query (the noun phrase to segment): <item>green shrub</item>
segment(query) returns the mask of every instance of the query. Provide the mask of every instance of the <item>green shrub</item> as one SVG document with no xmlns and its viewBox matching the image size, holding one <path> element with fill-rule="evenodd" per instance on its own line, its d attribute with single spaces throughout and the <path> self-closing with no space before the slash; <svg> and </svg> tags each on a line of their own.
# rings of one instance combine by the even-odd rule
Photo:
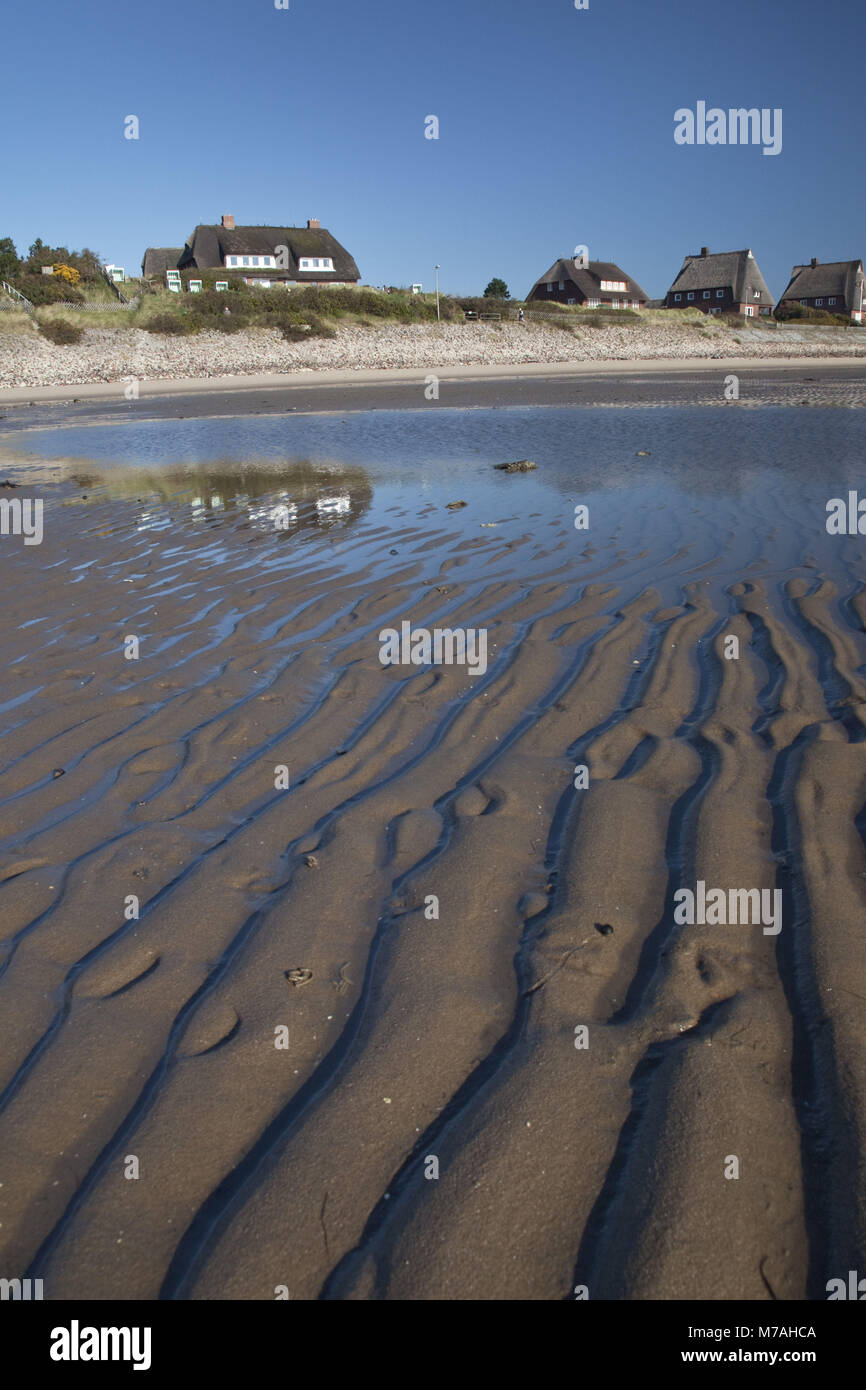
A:
<svg viewBox="0 0 866 1390">
<path fill-rule="evenodd" d="M 336 332 L 333 327 L 317 314 L 308 314 L 306 320 L 309 327 L 309 336 L 331 339 L 336 338 Z"/>
<path fill-rule="evenodd" d="M 189 334 L 194 334 L 204 331 L 232 334 L 250 327 L 250 320 L 248 316 L 238 313 L 222 316 L 201 316 L 191 309 L 181 320 L 185 326 L 183 330 L 175 329 L 174 332 L 185 332 Z"/>
<path fill-rule="evenodd" d="M 38 323 L 40 333 L 47 339 L 57 345 L 72 345 L 80 342 L 83 335 L 83 328 L 77 324 L 71 323 L 62 319 L 42 320 Z"/>
<path fill-rule="evenodd" d="M 52 276 L 24 275 L 17 278 L 13 286 L 36 306 L 61 302 L 76 303 L 85 303 L 85 296 L 77 289 Z"/>
<path fill-rule="evenodd" d="M 336 333 L 333 327 L 315 314 L 308 314 L 299 320 L 294 316 L 281 311 L 265 315 L 263 326 L 279 330 L 286 341 L 296 342 L 315 337 L 324 338 L 334 338 Z"/>
<path fill-rule="evenodd" d="M 166 313 L 159 313 L 151 316 L 140 325 L 149 332 L 170 335 L 187 335 L 197 331 L 199 326 L 195 322 L 192 317 L 186 315 Z"/>
<path fill-rule="evenodd" d="M 834 314 L 824 310 L 789 302 L 777 306 L 775 310 L 775 318 L 781 322 L 792 321 L 807 324 L 830 326 L 848 326 L 852 320 L 843 315 Z"/>
<path fill-rule="evenodd" d="M 312 336 L 309 330 L 289 320 L 283 319 L 281 320 L 275 317 L 275 321 L 268 326 L 279 329 L 284 340 L 291 342 L 301 341 Z M 331 336 L 335 336 L 332 331 Z"/>
<path fill-rule="evenodd" d="M 577 312 L 577 306 L 570 306 L 561 302 L 551 299 L 545 299 L 526 301 L 525 308 L 532 312 L 572 314 Z M 477 303 L 484 301 L 473 301 Z"/>
<path fill-rule="evenodd" d="M 517 307 L 516 301 L 507 301 L 500 298 L 471 296 L 458 298 L 455 302 L 461 313 L 474 312 L 479 314 L 496 313 L 504 314 L 509 313 Z"/>
</svg>

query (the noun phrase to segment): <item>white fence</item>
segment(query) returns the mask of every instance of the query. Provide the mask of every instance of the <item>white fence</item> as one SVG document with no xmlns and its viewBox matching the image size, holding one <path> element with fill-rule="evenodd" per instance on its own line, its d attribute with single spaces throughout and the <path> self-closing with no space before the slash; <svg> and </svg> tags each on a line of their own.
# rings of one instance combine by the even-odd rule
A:
<svg viewBox="0 0 866 1390">
<path fill-rule="evenodd" d="M 96 303 L 91 302 L 77 303 L 66 301 L 55 301 L 45 307 L 54 307 L 79 311 L 104 312 L 127 311 L 135 309 L 139 302 L 138 298 L 131 301 Z"/>
<path fill-rule="evenodd" d="M 77 303 L 69 301 L 50 301 L 45 307 L 65 309 L 76 311 L 103 313 L 134 310 L 139 305 L 140 296 L 130 301 L 97 303 L 91 302 Z M 31 301 L 5 281 L 0 281 L 0 309 L 23 309 L 28 312 L 34 312 L 34 306 Z"/>
<path fill-rule="evenodd" d="M 13 287 L 4 281 L 0 281 L 0 289 L 9 299 L 4 299 L 0 298 L 0 305 L 6 308 L 18 307 L 22 307 L 28 311 L 33 311 L 34 306 L 26 297 Z"/>
</svg>

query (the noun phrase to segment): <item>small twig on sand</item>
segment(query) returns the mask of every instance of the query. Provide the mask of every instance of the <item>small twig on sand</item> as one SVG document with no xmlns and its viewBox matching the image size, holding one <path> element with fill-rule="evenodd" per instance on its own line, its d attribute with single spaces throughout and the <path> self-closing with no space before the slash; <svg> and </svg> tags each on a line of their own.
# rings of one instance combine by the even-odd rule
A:
<svg viewBox="0 0 866 1390">
<path fill-rule="evenodd" d="M 530 987 L 522 992 L 522 997 L 526 997 L 541 987 L 554 975 L 562 968 L 565 962 L 579 947 L 575 946 L 567 950 L 556 965 L 545 976 Z"/>
</svg>

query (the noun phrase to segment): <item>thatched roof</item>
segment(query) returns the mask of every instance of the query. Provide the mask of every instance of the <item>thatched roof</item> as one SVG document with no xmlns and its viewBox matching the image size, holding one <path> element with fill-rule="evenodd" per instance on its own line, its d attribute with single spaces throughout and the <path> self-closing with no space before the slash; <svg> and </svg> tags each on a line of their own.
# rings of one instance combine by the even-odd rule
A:
<svg viewBox="0 0 866 1390">
<path fill-rule="evenodd" d="M 857 290 L 858 272 L 862 275 L 862 263 L 859 259 L 841 262 L 795 265 L 792 270 L 790 280 L 781 299 L 797 300 L 824 297 L 844 298 L 847 308 L 859 307 Z"/>
<path fill-rule="evenodd" d="M 679 273 L 669 290 L 669 294 L 696 291 L 731 288 L 734 301 L 740 303 L 755 302 L 754 290 L 761 290 L 759 301 L 762 307 L 767 305 L 772 306 L 774 301 L 750 250 L 746 249 L 732 252 L 687 256 Z"/>
<path fill-rule="evenodd" d="M 321 280 L 324 274 L 336 281 L 359 281 L 360 273 L 350 253 L 325 229 L 265 226 L 240 226 L 229 228 L 219 225 L 200 224 L 195 228 L 184 249 L 182 264 L 184 268 L 210 269 L 223 267 L 227 255 L 278 255 L 278 247 L 288 247 L 289 265 L 276 273 L 302 282 Z M 334 266 L 333 272 L 298 269 L 301 257 L 330 258 Z"/>
<path fill-rule="evenodd" d="M 535 282 L 527 297 L 529 300 L 539 285 L 560 281 L 573 283 L 585 298 L 597 298 L 603 293 L 600 286 L 602 280 L 623 281 L 627 287 L 623 293 L 630 299 L 646 301 L 648 297 L 645 291 L 615 263 L 590 261 L 586 267 L 578 267 L 573 259 L 564 258 L 556 261 L 552 267 Z"/>
<path fill-rule="evenodd" d="M 184 248 L 147 248 L 142 263 L 142 272 L 145 277 L 149 276 L 164 275 L 166 270 L 177 268 Z"/>
</svg>

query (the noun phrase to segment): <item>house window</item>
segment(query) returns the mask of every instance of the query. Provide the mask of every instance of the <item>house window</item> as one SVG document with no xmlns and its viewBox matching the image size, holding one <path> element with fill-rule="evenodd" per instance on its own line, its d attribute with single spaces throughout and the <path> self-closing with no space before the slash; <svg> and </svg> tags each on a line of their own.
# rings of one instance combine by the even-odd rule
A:
<svg viewBox="0 0 866 1390">
<path fill-rule="evenodd" d="M 818 306 L 822 306 L 823 304 L 823 298 L 816 298 L 815 303 L 816 307 Z"/>
<path fill-rule="evenodd" d="M 334 271 L 333 262 L 331 258 L 316 258 L 302 257 L 299 261 L 299 269 L 303 271 L 308 271 L 314 269 L 320 269 L 328 271 Z"/>
<path fill-rule="evenodd" d="M 711 292 L 708 290 L 702 292 L 703 299 L 709 299 L 711 296 Z"/>
<path fill-rule="evenodd" d="M 594 309 L 600 307 L 601 300 L 597 299 L 588 299 L 586 302 L 588 308 Z"/>
<path fill-rule="evenodd" d="M 575 305 L 576 301 L 574 298 L 571 298 L 566 301 L 570 305 Z"/>
<path fill-rule="evenodd" d="M 244 256 L 242 262 L 244 266 L 250 265 L 250 256 Z"/>
<path fill-rule="evenodd" d="M 560 292 L 564 291 L 565 285 L 564 286 L 564 281 L 559 281 L 558 284 L 558 288 Z"/>
<path fill-rule="evenodd" d="M 717 289 L 715 293 L 716 293 L 716 298 L 724 298 L 724 289 Z"/>
<path fill-rule="evenodd" d="M 615 292 L 626 292 L 627 286 L 625 282 L 621 281 L 605 280 L 600 280 L 600 289 Z"/>
<path fill-rule="evenodd" d="M 756 301 L 761 298 L 761 293 L 760 289 L 755 289 L 753 292 L 753 297 Z"/>
<path fill-rule="evenodd" d="M 833 305 L 835 305 L 837 301 L 835 297 L 831 297 L 829 298 L 828 299 L 828 306 Z"/>
<path fill-rule="evenodd" d="M 547 284 L 547 289 L 548 293 L 552 294 L 554 287 L 552 281 Z"/>
<path fill-rule="evenodd" d="M 674 298 L 676 302 L 677 302 L 681 301 L 682 297 L 681 293 L 675 293 Z"/>
<path fill-rule="evenodd" d="M 750 305 L 745 305 L 744 310 L 745 316 L 754 316 L 754 308 Z"/>
<path fill-rule="evenodd" d="M 687 297 L 688 301 L 693 301 L 695 297 L 695 296 L 694 292 L 688 292 Z"/>
<path fill-rule="evenodd" d="M 721 315 L 721 308 L 714 306 L 712 306 L 709 311 L 712 314 L 717 315 Z"/>
<path fill-rule="evenodd" d="M 801 306 L 807 306 L 809 302 L 805 299 L 801 299 L 800 302 Z"/>
</svg>

